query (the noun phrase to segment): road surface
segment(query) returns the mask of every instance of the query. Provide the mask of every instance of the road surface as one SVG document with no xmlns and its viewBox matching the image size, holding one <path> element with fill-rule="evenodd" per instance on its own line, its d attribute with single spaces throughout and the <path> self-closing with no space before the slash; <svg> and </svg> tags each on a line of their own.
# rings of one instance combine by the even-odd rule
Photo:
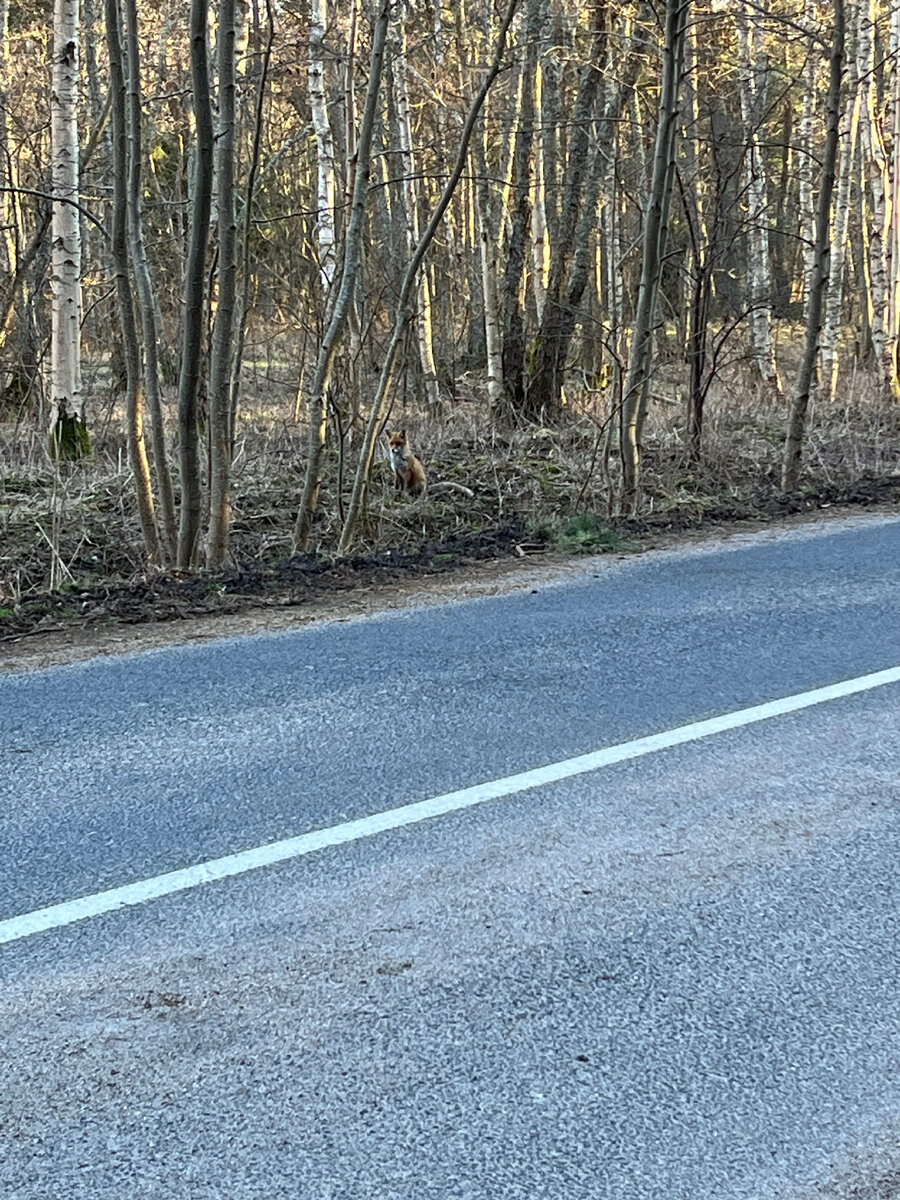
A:
<svg viewBox="0 0 900 1200">
<path fill-rule="evenodd" d="M 10 1200 L 205 1197 L 399 1200 L 682 1200 L 887 1200 L 900 1194 L 900 682 L 883 674 L 900 666 L 900 520 L 863 519 L 614 563 L 597 562 L 566 584 L 270 636 L 165 650 L 0 678 L 0 942 L 0 1141 L 0 1195 Z M 370 830 L 367 819 L 461 792 L 478 804 L 320 848 L 205 884 L 203 866 L 324 829 Z M 96 897 L 184 872 L 185 888 L 123 909 Z M 552 766 L 621 744 L 625 755 L 563 777 Z M 704 721 L 751 710 L 745 724 L 708 733 Z M 648 750 L 643 738 L 686 729 L 680 744 Z M 825 700 L 819 688 L 855 679 L 860 690 Z M 805 697 L 797 711 L 775 714 L 765 705 L 784 697 Z M 526 791 L 507 786 L 511 776 L 547 768 Z M 30 933 L 31 913 L 53 911 L 47 931 Z M 90 915 L 75 921 L 66 903 L 82 897 Z M 499 779 L 498 799 L 484 800 L 479 785 Z"/>
</svg>

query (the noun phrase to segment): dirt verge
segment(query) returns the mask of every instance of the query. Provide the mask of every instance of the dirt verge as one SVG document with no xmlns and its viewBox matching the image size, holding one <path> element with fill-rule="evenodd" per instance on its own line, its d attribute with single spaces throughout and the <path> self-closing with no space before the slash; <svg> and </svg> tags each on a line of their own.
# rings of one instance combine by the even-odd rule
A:
<svg viewBox="0 0 900 1200">
<path fill-rule="evenodd" d="M 24 670 L 79 661 L 98 655 L 127 652 L 226 636 L 287 629 L 316 620 L 344 620 L 380 610 L 474 595 L 495 594 L 565 573 L 571 557 L 558 552 L 550 535 L 528 531 L 521 520 L 511 520 L 494 528 L 423 545 L 339 560 L 299 554 L 268 566 L 252 564 L 239 570 L 184 576 L 161 574 L 79 590 L 47 592 L 27 597 L 0 619 L 0 670 Z M 850 515 L 863 509 L 888 514 L 900 507 L 900 475 L 862 477 L 851 485 L 816 492 L 718 505 L 700 512 L 675 510 L 634 519 L 619 519 L 605 523 L 614 535 L 607 548 L 617 557 L 761 528 Z"/>
</svg>

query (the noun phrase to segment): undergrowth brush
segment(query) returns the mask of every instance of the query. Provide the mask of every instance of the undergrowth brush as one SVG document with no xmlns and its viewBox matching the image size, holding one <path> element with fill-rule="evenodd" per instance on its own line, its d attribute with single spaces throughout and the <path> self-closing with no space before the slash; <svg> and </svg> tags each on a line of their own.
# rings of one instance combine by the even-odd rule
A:
<svg viewBox="0 0 900 1200">
<path fill-rule="evenodd" d="M 703 460 L 692 462 L 685 443 L 683 406 L 669 398 L 652 405 L 646 432 L 642 504 L 636 516 L 621 515 L 619 460 L 603 395 L 571 393 L 561 423 L 502 429 L 492 422 L 483 396 L 452 402 L 438 415 L 407 409 L 390 421 L 407 427 L 414 450 L 426 463 L 430 487 L 442 480 L 464 484 L 475 497 L 447 490 L 414 502 L 392 490 L 384 455 L 375 467 L 355 558 L 430 547 L 430 564 L 453 563 L 456 544 L 473 545 L 499 528 L 520 529 L 519 554 L 552 547 L 567 553 L 628 552 L 645 529 L 690 527 L 706 521 L 768 516 L 821 503 L 900 499 L 900 406 L 875 397 L 858 375 L 854 393 L 837 405 L 813 407 L 800 492 L 787 499 L 779 494 L 779 474 L 787 401 L 748 390 L 737 376 L 719 382 L 707 405 Z M 28 597 L 44 593 L 80 594 L 153 577 L 143 556 L 119 407 L 107 405 L 104 426 L 95 432 L 91 457 L 73 464 L 55 464 L 48 458 L 40 432 L 21 420 L 0 425 L 0 622 Z M 293 524 L 302 483 L 305 435 L 280 398 L 259 394 L 245 398 L 234 463 L 231 550 L 234 571 L 272 567 L 290 557 Z M 331 446 L 314 534 L 319 557 L 333 553 L 344 509 L 337 496 L 348 494 L 362 433 L 351 425 L 340 454 Z"/>
</svg>

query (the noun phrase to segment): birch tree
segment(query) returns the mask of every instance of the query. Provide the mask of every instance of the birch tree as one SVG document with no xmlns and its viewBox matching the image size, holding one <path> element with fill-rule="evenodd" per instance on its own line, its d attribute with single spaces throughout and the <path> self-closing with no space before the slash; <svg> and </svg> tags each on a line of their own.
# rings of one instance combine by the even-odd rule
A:
<svg viewBox="0 0 900 1200">
<path fill-rule="evenodd" d="M 318 253 L 318 263 L 324 301 L 328 303 L 336 269 L 335 228 L 334 218 L 336 189 L 334 139 L 329 118 L 325 86 L 324 45 L 327 0 L 311 0 L 311 11 L 308 56 L 308 85 L 312 122 L 316 140 L 317 162 L 316 234 Z"/>
<path fill-rule="evenodd" d="M 840 148 L 831 243 L 829 280 L 821 340 L 820 363 L 820 384 L 824 397 L 830 401 L 835 399 L 839 372 L 839 357 L 836 352 L 841 326 L 844 292 L 845 256 L 850 228 L 851 195 L 855 172 L 861 104 L 858 70 L 857 42 L 859 27 L 859 0 L 851 0 L 846 6 L 847 41 L 850 47 L 845 54 L 848 70 L 840 132 Z"/>
<path fill-rule="evenodd" d="M 359 269 L 374 128 L 378 108 L 390 11 L 390 0 L 381 0 L 373 25 L 368 84 L 357 144 L 353 196 L 349 219 L 344 239 L 344 255 L 339 290 L 318 353 L 315 369 L 309 389 L 308 409 L 309 417 L 308 450 L 304 485 L 294 532 L 294 552 L 307 549 L 313 519 L 317 510 L 322 478 L 322 458 L 325 445 L 327 424 L 326 396 L 335 355 L 347 320 Z"/>
<path fill-rule="evenodd" d="M 817 84 L 815 44 L 817 25 L 815 0 L 804 0 L 803 21 L 808 40 L 801 78 L 802 84 L 801 114 L 798 129 L 799 151 L 797 163 L 799 230 L 803 275 L 802 297 L 806 303 L 810 292 L 814 253 L 815 217 L 813 194 L 814 169 L 817 155 L 815 115 L 817 110 Z"/>
<path fill-rule="evenodd" d="M 760 134 L 766 111 L 766 90 L 768 63 L 756 10 L 749 0 L 740 0 L 736 15 L 740 64 L 740 100 L 745 142 L 745 185 L 747 200 L 748 240 L 748 261 L 747 265 L 749 312 L 748 317 L 753 374 L 760 381 L 777 392 L 779 383 L 770 328 L 772 287 L 769 260 L 768 223 L 770 219 L 768 204 L 766 174 L 760 143 Z"/>
<path fill-rule="evenodd" d="M 392 67 L 404 217 L 405 239 L 408 257 L 412 254 L 420 236 L 419 203 L 416 168 L 413 154 L 412 131 L 407 74 L 407 40 L 406 29 L 407 7 L 404 3 L 399 14 Z M 431 290 L 427 273 L 423 272 L 417 281 L 416 296 L 416 326 L 418 351 L 427 406 L 432 413 L 441 406 L 433 341 Z"/>
<path fill-rule="evenodd" d="M 52 268 L 51 405 L 49 446 L 54 458 L 77 458 L 90 451 L 83 401 L 81 367 L 81 231 L 78 208 L 79 194 L 79 149 L 77 119 L 79 76 L 79 0 L 54 0 L 51 96 L 52 184 Z"/>
<path fill-rule="evenodd" d="M 863 205 L 865 264 L 868 272 L 870 321 L 873 353 L 877 369 L 889 372 L 886 322 L 888 301 L 887 234 L 891 221 L 889 202 L 891 193 L 887 173 L 887 162 L 876 95 L 876 0 L 863 0 L 859 23 L 857 75 L 861 96 L 859 128 L 860 150 L 866 189 Z"/>
<path fill-rule="evenodd" d="M 528 0 L 517 96 L 518 111 L 511 167 L 511 207 L 507 248 L 503 278 L 502 397 L 513 413 L 523 408 L 525 393 L 525 311 L 522 283 L 525 276 L 529 215 L 532 210 L 532 187 L 533 183 L 532 158 L 533 150 L 540 152 L 540 138 L 535 139 L 536 101 L 539 73 L 539 38 L 541 23 L 540 0 Z M 544 262 L 539 252 L 541 299 L 545 293 Z"/>
</svg>

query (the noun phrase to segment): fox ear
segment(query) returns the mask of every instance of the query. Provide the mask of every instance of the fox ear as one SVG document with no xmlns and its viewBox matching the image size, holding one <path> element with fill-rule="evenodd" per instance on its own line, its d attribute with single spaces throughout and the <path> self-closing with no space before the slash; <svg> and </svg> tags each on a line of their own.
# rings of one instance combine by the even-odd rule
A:
<svg viewBox="0 0 900 1200">
<path fill-rule="evenodd" d="M 399 434 L 400 438 L 405 440 L 407 435 L 406 434 L 406 430 L 402 428 L 399 432 Z"/>
</svg>

